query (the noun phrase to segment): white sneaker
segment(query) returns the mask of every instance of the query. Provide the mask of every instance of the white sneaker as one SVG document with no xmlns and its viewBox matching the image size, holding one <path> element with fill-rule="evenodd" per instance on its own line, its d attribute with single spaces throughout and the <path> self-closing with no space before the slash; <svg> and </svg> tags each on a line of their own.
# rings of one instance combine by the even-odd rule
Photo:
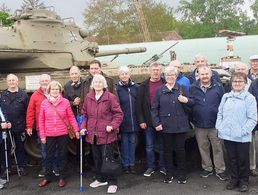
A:
<svg viewBox="0 0 258 195">
<path fill-rule="evenodd" d="M 116 186 L 118 185 L 110 185 L 107 190 L 107 193 L 112 194 L 116 193 L 118 187 Z"/>
<path fill-rule="evenodd" d="M 2 184 L 0 184 L 0 189 L 4 188 L 4 185 Z"/>
<path fill-rule="evenodd" d="M 98 187 L 108 185 L 108 182 L 100 182 L 97 180 L 96 180 L 89 185 L 89 186 L 93 188 L 97 188 Z"/>
<path fill-rule="evenodd" d="M 7 180 L 3 179 L 0 178 L 0 185 L 3 185 L 7 183 Z"/>
</svg>

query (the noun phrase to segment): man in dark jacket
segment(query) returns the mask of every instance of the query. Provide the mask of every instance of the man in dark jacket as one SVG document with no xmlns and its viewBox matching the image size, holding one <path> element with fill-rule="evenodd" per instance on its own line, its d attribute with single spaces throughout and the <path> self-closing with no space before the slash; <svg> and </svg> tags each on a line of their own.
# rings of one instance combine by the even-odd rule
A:
<svg viewBox="0 0 258 195">
<path fill-rule="evenodd" d="M 203 170 L 200 176 L 205 178 L 213 174 L 213 167 L 210 155 L 210 142 L 212 147 L 214 163 L 216 175 L 220 180 L 226 180 L 227 178 L 225 174 L 225 165 L 223 155 L 223 151 L 220 139 L 217 136 L 218 132 L 215 128 L 215 125 L 217 117 L 218 108 L 222 97 L 224 93 L 224 90 L 222 84 L 212 79 L 212 72 L 210 68 L 206 66 L 198 68 L 199 80 L 193 84 L 190 88 L 190 92 L 191 96 L 194 100 L 193 110 L 192 111 L 193 119 L 193 123 L 195 126 L 195 134 L 202 160 L 202 166 Z"/>
<path fill-rule="evenodd" d="M 64 98 L 68 99 L 70 103 L 72 109 L 75 116 L 75 117 L 79 114 L 79 107 L 81 99 L 80 98 L 82 85 L 83 81 L 81 77 L 81 73 L 79 68 L 76 66 L 72 66 L 69 71 L 70 79 L 64 86 Z M 75 140 L 76 144 L 76 156 L 78 164 L 79 166 L 80 158 L 80 142 L 79 140 Z M 83 161 L 82 163 L 84 169 L 85 163 L 85 159 L 84 155 L 85 151 L 85 142 L 83 142 L 83 148 L 82 146 L 83 152 L 82 150 L 83 157 Z"/>
<path fill-rule="evenodd" d="M 21 90 L 18 86 L 18 78 L 17 76 L 13 74 L 9 74 L 7 77 L 7 81 L 8 89 L 2 91 L 0 99 L 1 99 L 3 107 L 7 112 L 9 122 L 11 122 L 12 126 L 11 131 L 16 147 L 17 163 L 18 161 L 19 170 L 21 175 L 26 175 L 26 172 L 24 168 L 25 167 L 27 162 L 26 157 L 24 146 L 25 137 L 26 121 L 26 112 L 28 104 L 28 96 L 25 91 Z M 9 157 L 9 167 L 11 167 L 10 152 L 11 154 L 10 146 L 10 142 L 9 145 L 9 151 L 8 149 Z"/>
<path fill-rule="evenodd" d="M 192 84 L 196 81 L 197 81 L 199 77 L 198 74 L 198 68 L 204 66 L 208 66 L 208 64 L 207 60 L 205 56 L 201 54 L 197 54 L 194 59 L 194 63 L 196 67 L 196 68 L 193 72 L 189 74 L 188 79 L 190 80 L 190 84 Z M 212 70 L 212 79 L 216 80 L 218 82 L 222 83 L 219 77 L 219 75 L 217 71 Z"/>
<path fill-rule="evenodd" d="M 163 150 L 163 143 L 161 134 L 158 132 L 156 132 L 152 122 L 151 109 L 157 89 L 164 84 L 165 80 L 161 79 L 162 69 L 162 65 L 158 63 L 153 63 L 150 67 L 150 78 L 142 82 L 138 89 L 137 93 L 136 104 L 136 111 L 138 123 L 141 129 L 145 129 L 146 143 L 146 148 L 147 162 L 148 168 L 143 175 L 148 177 L 152 175 L 155 171 L 155 154 L 154 147 L 157 138 L 159 145 L 159 168 L 161 173 L 165 174 L 166 172 L 164 163 Z"/>
<path fill-rule="evenodd" d="M 102 74 L 105 78 L 107 82 L 108 86 L 108 90 L 112 93 L 114 93 L 115 92 L 114 87 L 114 83 L 112 78 L 108 77 L 102 71 L 102 67 L 100 61 L 96 60 L 94 60 L 89 63 L 90 68 L 89 73 L 90 71 L 90 75 L 88 75 L 82 83 L 80 95 L 80 100 L 79 109 L 81 113 L 82 106 L 84 101 L 84 99 L 86 95 L 90 90 L 90 86 L 94 75 L 98 74 Z"/>
</svg>

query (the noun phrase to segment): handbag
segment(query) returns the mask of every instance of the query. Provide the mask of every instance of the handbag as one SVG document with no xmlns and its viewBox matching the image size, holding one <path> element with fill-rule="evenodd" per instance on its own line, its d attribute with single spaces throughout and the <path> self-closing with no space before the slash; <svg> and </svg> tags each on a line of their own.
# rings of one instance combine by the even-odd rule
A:
<svg viewBox="0 0 258 195">
<path fill-rule="evenodd" d="M 57 111 L 55 106 L 53 105 L 52 105 L 54 110 L 55 110 L 58 116 L 62 121 L 64 123 L 68 130 L 68 134 L 70 138 L 71 139 L 72 139 L 76 138 L 76 134 L 74 129 L 72 125 L 69 123 L 68 125 L 61 116 L 59 112 Z"/>
<path fill-rule="evenodd" d="M 118 176 L 122 174 L 121 153 L 120 155 L 120 153 L 117 141 L 116 142 L 116 143 L 118 154 L 117 156 L 113 154 L 115 153 L 112 151 L 112 155 L 111 155 L 106 152 L 107 144 L 104 145 L 103 159 L 101 169 L 101 173 L 106 174 L 104 175 L 109 175 Z"/>
</svg>

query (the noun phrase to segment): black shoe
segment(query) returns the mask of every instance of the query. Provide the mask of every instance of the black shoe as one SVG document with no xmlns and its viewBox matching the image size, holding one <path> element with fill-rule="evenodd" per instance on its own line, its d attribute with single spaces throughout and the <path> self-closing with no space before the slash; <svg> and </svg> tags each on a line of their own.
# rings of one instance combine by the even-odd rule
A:
<svg viewBox="0 0 258 195">
<path fill-rule="evenodd" d="M 211 171 L 203 170 L 200 175 L 201 177 L 206 178 L 213 174 L 213 171 Z"/>
<path fill-rule="evenodd" d="M 186 184 L 186 177 L 184 176 L 179 176 L 178 179 L 177 183 L 180 184 Z"/>
<path fill-rule="evenodd" d="M 130 166 L 129 169 L 131 174 L 136 174 L 136 171 L 135 166 Z"/>
<path fill-rule="evenodd" d="M 45 169 L 43 169 L 39 172 L 38 177 L 45 177 Z"/>
<path fill-rule="evenodd" d="M 216 173 L 216 176 L 222 181 L 224 181 L 228 179 L 227 174 L 226 176 L 225 172 L 221 172 L 223 173 Z"/>
<path fill-rule="evenodd" d="M 129 166 L 124 166 L 123 169 L 123 173 L 128 174 L 130 173 L 130 169 Z"/>
<path fill-rule="evenodd" d="M 230 180 L 232 181 L 228 181 L 230 182 L 226 185 L 226 189 L 228 190 L 232 190 L 238 187 L 238 183 L 234 181 Z"/>
<path fill-rule="evenodd" d="M 173 176 L 165 176 L 164 179 L 164 183 L 170 184 L 171 182 L 172 184 Z"/>
<path fill-rule="evenodd" d="M 239 191 L 240 192 L 247 192 L 249 190 L 249 186 L 245 184 L 244 184 L 240 186 Z"/>
<path fill-rule="evenodd" d="M 24 167 L 19 167 L 18 170 L 21 176 L 26 176 L 27 174 L 27 172 Z"/>
</svg>

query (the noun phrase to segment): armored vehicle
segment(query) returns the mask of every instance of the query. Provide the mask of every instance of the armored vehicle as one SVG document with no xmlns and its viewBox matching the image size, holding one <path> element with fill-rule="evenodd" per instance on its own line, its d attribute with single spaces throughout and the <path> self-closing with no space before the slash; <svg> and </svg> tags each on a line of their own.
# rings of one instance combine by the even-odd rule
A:
<svg viewBox="0 0 258 195">
<path fill-rule="evenodd" d="M 42 73 L 46 73 L 50 74 L 53 80 L 58 80 L 63 84 L 69 80 L 69 68 L 73 65 L 79 66 L 87 70 L 88 63 L 97 57 L 103 56 L 134 53 L 141 52 L 145 52 L 146 48 L 142 47 L 123 49 L 100 51 L 97 43 L 86 41 L 87 35 L 85 30 L 78 27 L 72 18 L 61 19 L 61 17 L 56 14 L 53 7 L 46 8 L 36 9 L 17 10 L 14 15 L 10 18 L 13 22 L 12 27 L 0 27 L 0 90 L 6 88 L 5 78 L 7 74 L 12 73 L 16 74 L 19 79 L 19 87 L 20 87 L 30 93 L 37 89 L 39 86 L 39 77 Z M 37 136 L 35 135 L 26 139 L 25 147 L 27 152 L 34 157 L 40 157 L 40 146 L 38 142 Z M 70 152 L 75 153 L 74 144 L 71 142 L 68 147 Z"/>
</svg>

